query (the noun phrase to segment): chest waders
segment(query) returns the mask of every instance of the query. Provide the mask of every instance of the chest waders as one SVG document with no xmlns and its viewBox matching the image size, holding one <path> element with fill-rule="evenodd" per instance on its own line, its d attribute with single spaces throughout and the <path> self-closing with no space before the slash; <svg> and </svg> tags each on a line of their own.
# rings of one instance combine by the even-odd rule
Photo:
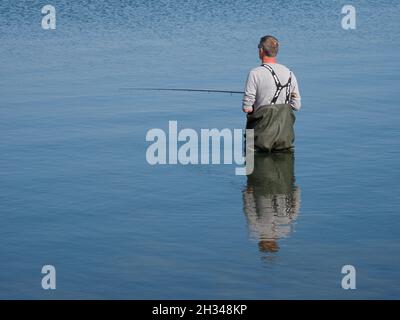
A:
<svg viewBox="0 0 400 320">
<path fill-rule="evenodd" d="M 290 74 L 288 82 L 283 86 L 277 75 L 270 65 L 264 64 L 262 66 L 269 70 L 275 82 L 276 90 L 274 95 L 269 105 L 260 106 L 257 110 L 247 116 L 247 122 L 246 129 L 254 129 L 254 144 L 255 150 L 260 151 L 272 152 L 277 151 L 285 151 L 294 147 L 294 138 L 295 140 L 294 130 L 295 116 L 292 108 L 290 104 L 290 92 L 292 77 L 291 72 Z M 286 95 L 285 103 L 277 104 L 276 103 L 282 91 L 285 91 Z"/>
</svg>

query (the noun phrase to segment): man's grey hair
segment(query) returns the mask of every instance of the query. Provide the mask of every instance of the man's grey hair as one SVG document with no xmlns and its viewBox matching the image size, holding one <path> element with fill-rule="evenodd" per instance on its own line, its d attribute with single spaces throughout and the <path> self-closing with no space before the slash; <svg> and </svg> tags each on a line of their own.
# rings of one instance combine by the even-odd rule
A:
<svg viewBox="0 0 400 320">
<path fill-rule="evenodd" d="M 270 57 L 276 57 L 278 53 L 279 49 L 279 43 L 278 39 L 273 36 L 270 35 L 266 35 L 260 39 L 260 42 L 258 48 L 262 48 L 267 56 Z"/>
</svg>

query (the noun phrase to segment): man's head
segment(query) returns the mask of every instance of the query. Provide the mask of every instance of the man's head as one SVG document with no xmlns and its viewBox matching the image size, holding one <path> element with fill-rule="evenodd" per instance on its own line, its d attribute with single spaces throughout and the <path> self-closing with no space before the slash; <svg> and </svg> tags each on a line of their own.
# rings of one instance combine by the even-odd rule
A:
<svg viewBox="0 0 400 320">
<path fill-rule="evenodd" d="M 260 42 L 258 46 L 260 59 L 264 59 L 262 58 L 265 57 L 273 58 L 277 56 L 279 49 L 279 41 L 274 37 L 270 35 L 266 35 L 260 39 Z"/>
<path fill-rule="evenodd" d="M 261 252 L 265 252 L 274 253 L 278 252 L 280 248 L 275 240 L 262 240 L 258 242 L 259 247 L 259 251 Z"/>
</svg>

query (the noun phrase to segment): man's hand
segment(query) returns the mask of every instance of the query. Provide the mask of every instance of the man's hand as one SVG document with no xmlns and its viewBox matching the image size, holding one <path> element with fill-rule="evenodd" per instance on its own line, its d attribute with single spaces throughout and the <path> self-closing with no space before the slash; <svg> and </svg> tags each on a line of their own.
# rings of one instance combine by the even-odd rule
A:
<svg viewBox="0 0 400 320">
<path fill-rule="evenodd" d="M 249 113 L 253 112 L 253 107 L 251 106 L 245 106 L 244 108 L 243 106 L 243 110 L 245 113 Z"/>
</svg>

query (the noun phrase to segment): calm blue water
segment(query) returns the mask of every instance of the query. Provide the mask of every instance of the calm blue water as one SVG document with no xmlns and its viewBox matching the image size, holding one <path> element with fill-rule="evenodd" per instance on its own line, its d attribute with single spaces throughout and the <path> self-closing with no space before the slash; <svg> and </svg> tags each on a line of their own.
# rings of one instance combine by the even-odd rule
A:
<svg viewBox="0 0 400 320">
<path fill-rule="evenodd" d="M 400 32 L 398 1 L 351 1 L 357 10 L 357 29 L 345 31 L 340 26 L 341 10 L 346 1 L 211 1 L 3 1 L 0 7 L 0 298 L 28 298 L 49 299 L 72 298 L 231 299 L 320 298 L 325 299 L 400 298 L 399 171 L 400 140 L 398 103 Z M 121 91 L 122 87 L 182 87 L 242 90 L 248 70 L 257 65 L 257 44 L 260 37 L 270 32 L 281 40 L 280 61 L 293 69 L 299 81 L 304 107 L 297 115 L 296 155 L 259 159 L 254 175 L 249 178 L 234 175 L 235 165 L 150 166 L 146 161 L 146 132 L 152 128 L 167 129 L 169 120 L 177 120 L 179 128 L 243 128 L 244 122 L 239 96 L 207 94 Z M 41 7 L 49 2 L 57 8 L 57 31 L 41 30 Z M 51 292 L 41 289 L 41 267 L 50 263 L 57 268 L 57 289 Z M 341 267 L 348 263 L 357 268 L 357 290 L 346 291 L 341 288 Z"/>
</svg>

